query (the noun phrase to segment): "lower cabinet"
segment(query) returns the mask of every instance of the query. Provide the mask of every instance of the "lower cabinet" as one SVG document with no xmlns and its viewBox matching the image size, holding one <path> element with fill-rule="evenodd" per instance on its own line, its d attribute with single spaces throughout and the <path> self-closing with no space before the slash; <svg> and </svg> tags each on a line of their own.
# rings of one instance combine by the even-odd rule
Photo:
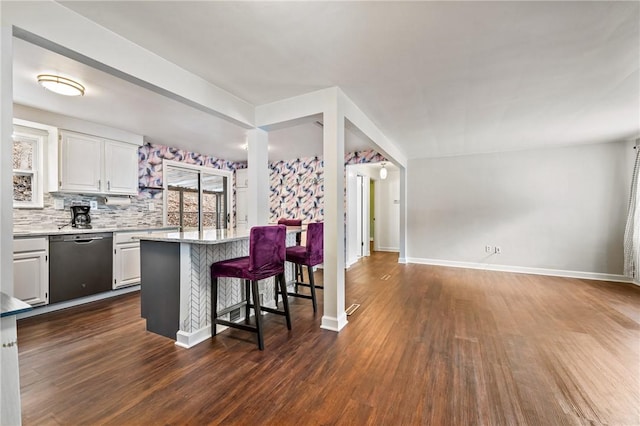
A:
<svg viewBox="0 0 640 426">
<path fill-rule="evenodd" d="M 122 231 L 113 233 L 113 250 L 114 254 L 113 265 L 113 289 L 140 284 L 141 280 L 140 263 L 140 241 L 137 236 L 144 234 L 151 234 L 155 232 L 163 233 L 169 230 L 177 232 L 178 228 L 172 229 L 168 228 L 161 231 Z"/>
<path fill-rule="evenodd" d="M 14 288 L 14 297 L 18 298 L 31 305 L 36 306 L 48 304 L 49 292 L 48 240 L 45 236 L 38 238 L 24 238 L 14 239 L 13 256 Z"/>
<path fill-rule="evenodd" d="M 140 283 L 140 241 L 132 237 L 141 232 L 119 232 L 114 234 L 113 242 L 114 246 L 113 277 L 113 288 L 115 289 Z"/>
</svg>

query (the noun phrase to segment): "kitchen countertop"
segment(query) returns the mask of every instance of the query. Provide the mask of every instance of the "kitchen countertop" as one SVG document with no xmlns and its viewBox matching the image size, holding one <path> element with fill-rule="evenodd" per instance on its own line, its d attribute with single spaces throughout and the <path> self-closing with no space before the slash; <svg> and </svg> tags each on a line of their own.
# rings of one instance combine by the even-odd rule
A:
<svg viewBox="0 0 640 426">
<path fill-rule="evenodd" d="M 3 292 L 0 292 L 0 317 L 15 315 L 22 312 L 25 312 L 32 309 L 30 305 L 16 298 L 12 297 L 8 295 Z"/>
<path fill-rule="evenodd" d="M 139 226 L 135 227 L 94 227 L 91 229 L 78 229 L 67 226 L 59 230 L 57 227 L 50 227 L 32 228 L 28 229 L 24 228 L 14 228 L 13 233 L 13 237 L 31 237 L 57 235 L 80 234 L 108 232 L 146 232 L 151 231 L 155 232 L 170 231 L 174 231 L 178 228 L 174 226 L 146 227 Z"/>
<path fill-rule="evenodd" d="M 172 242 L 185 243 L 208 244 L 217 244 L 246 239 L 251 235 L 249 229 L 239 231 L 234 229 L 230 230 L 225 229 L 213 230 L 214 229 L 201 232 L 196 231 L 180 232 L 174 232 L 158 233 L 147 235 L 140 235 L 138 239 L 148 241 Z M 287 234 L 295 234 L 303 231 L 304 227 L 287 227 Z"/>
</svg>

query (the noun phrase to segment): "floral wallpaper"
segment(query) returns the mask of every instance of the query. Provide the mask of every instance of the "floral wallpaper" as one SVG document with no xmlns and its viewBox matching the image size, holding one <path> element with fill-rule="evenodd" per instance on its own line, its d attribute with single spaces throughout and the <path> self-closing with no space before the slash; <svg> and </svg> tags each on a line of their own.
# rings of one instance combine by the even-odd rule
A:
<svg viewBox="0 0 640 426">
<path fill-rule="evenodd" d="M 208 167 L 224 170 L 233 171 L 242 168 L 246 168 L 246 163 L 238 163 L 224 160 L 214 157 L 161 145 L 151 144 L 145 144 L 139 148 L 138 152 L 139 162 L 139 184 L 141 196 L 146 196 L 146 198 L 161 198 L 163 183 L 163 176 L 162 163 L 163 159 L 170 160 L 187 164 Z"/>
<path fill-rule="evenodd" d="M 270 164 L 270 222 L 276 222 L 280 217 L 302 219 L 305 223 L 309 222 L 322 221 L 324 216 L 323 201 L 324 194 L 323 173 L 323 160 L 318 157 L 275 162 Z M 345 165 L 381 162 L 388 161 L 385 157 L 373 150 L 352 152 L 345 155 Z"/>
<path fill-rule="evenodd" d="M 323 203 L 324 192 L 323 173 L 323 161 L 319 156 L 269 163 L 270 179 L 270 222 L 275 222 L 282 217 L 302 219 L 305 223 L 309 222 L 322 221 L 324 216 Z M 139 174 L 140 198 L 155 199 L 162 199 L 162 189 L 163 181 L 162 160 L 166 159 L 194 165 L 232 171 L 248 167 L 246 163 L 228 161 L 214 157 L 156 144 L 146 144 L 139 148 Z M 351 152 L 345 155 L 345 165 L 388 161 L 385 157 L 373 150 Z M 232 189 L 233 193 L 232 210 L 235 215 L 235 184 Z"/>
</svg>

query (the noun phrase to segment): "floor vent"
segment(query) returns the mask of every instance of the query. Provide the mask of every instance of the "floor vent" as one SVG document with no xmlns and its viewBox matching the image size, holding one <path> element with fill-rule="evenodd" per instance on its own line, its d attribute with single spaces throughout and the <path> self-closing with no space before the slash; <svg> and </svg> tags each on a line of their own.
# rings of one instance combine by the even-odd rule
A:
<svg viewBox="0 0 640 426">
<path fill-rule="evenodd" d="M 381 280 L 385 280 L 385 281 L 390 279 L 391 277 L 391 275 L 390 274 L 386 274 L 384 275 L 380 278 Z"/>
<path fill-rule="evenodd" d="M 347 316 L 349 316 L 353 314 L 360 306 L 360 304 L 353 304 L 347 308 L 345 312 L 346 312 Z"/>
<path fill-rule="evenodd" d="M 229 316 L 230 314 L 230 319 L 228 319 L 232 322 L 238 321 L 241 317 L 241 310 L 242 309 L 238 308 L 237 309 L 230 311 Z"/>
</svg>

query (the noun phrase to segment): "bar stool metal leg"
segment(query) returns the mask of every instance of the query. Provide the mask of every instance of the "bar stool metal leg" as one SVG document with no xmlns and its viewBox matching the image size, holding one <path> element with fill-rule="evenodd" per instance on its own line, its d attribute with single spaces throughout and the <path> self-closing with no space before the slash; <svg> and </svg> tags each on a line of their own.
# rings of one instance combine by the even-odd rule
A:
<svg viewBox="0 0 640 426">
<path fill-rule="evenodd" d="M 245 323 L 249 325 L 250 317 L 250 308 L 251 306 L 249 302 L 250 302 L 250 281 L 248 280 L 244 280 L 245 288 Z"/>
<path fill-rule="evenodd" d="M 211 295 L 211 331 L 212 339 L 216 335 L 217 331 L 216 323 L 217 317 L 217 303 L 218 297 L 217 293 L 218 289 L 218 278 L 212 278 Z"/>
<path fill-rule="evenodd" d="M 253 303 L 254 313 L 256 321 L 256 329 L 258 337 L 258 346 L 260 350 L 264 349 L 263 331 L 261 313 L 261 309 L 259 295 L 258 285 L 258 281 L 252 280 L 251 283 L 253 299 Z"/>
<path fill-rule="evenodd" d="M 287 327 L 291 331 L 291 320 L 290 316 L 289 305 L 287 295 L 286 281 L 285 274 L 281 273 L 276 279 L 279 283 L 280 287 L 280 291 L 282 292 L 283 296 L 283 307 L 285 315 Z"/>
<path fill-rule="evenodd" d="M 309 283 L 312 302 L 314 314 L 317 310 L 317 307 L 316 290 L 314 277 L 313 268 L 312 266 L 308 266 Z"/>
</svg>

